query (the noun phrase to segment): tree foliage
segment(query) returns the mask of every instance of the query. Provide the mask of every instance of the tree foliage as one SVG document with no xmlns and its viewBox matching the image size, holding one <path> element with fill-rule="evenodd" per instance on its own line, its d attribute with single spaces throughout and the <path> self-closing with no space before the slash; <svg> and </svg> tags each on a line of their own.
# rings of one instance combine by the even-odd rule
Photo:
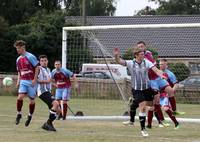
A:
<svg viewBox="0 0 200 142">
<path fill-rule="evenodd" d="M 28 19 L 39 11 L 53 12 L 61 9 L 61 5 L 68 7 L 68 6 L 71 2 L 71 0 L 1 0 L 0 7 L 0 16 L 4 17 L 8 22 L 11 25 L 13 25 L 26 22 Z"/>
<path fill-rule="evenodd" d="M 3 52 L 0 53 L 1 57 L 7 59 L 4 57 L 10 57 L 8 61 L 12 63 L 12 67 L 5 61 L 0 64 L 0 71 L 5 72 L 11 72 L 15 71 L 15 61 L 17 57 L 17 54 L 13 46 L 14 41 L 20 39 L 27 41 L 27 51 L 31 52 L 37 56 L 37 57 L 42 54 L 48 55 L 50 68 L 53 68 L 55 59 L 61 59 L 62 43 L 62 27 L 67 26 L 65 22 L 64 15 L 62 12 L 58 11 L 51 14 L 41 14 L 41 12 L 37 13 L 33 18 L 29 19 L 27 23 L 15 25 L 11 27 L 7 33 L 7 39 L 5 44 L 6 48 L 0 47 Z M 87 46 L 83 47 L 83 37 L 79 31 L 74 35 L 68 33 L 68 40 L 71 40 L 68 43 L 68 50 L 67 61 L 67 67 L 78 73 L 81 64 L 85 62 L 92 62 L 92 55 L 89 50 Z M 71 38 L 76 37 L 76 42 Z M 67 25 L 69 26 L 74 26 L 76 25 Z"/>
<path fill-rule="evenodd" d="M 180 63 L 171 63 L 169 64 L 169 68 L 176 76 L 178 81 L 181 81 L 185 79 L 190 75 L 190 71 L 188 67 L 183 63 L 179 62 Z"/>
<path fill-rule="evenodd" d="M 89 16 L 113 16 L 116 9 L 115 5 L 115 1 L 117 0 L 85 0 L 86 2 L 86 15 Z M 70 6 L 67 7 L 66 10 L 67 15 L 72 16 L 70 15 L 76 16 L 80 16 L 82 12 L 82 0 L 71 0 Z"/>
<path fill-rule="evenodd" d="M 128 48 L 124 54 L 122 56 L 123 59 L 128 60 L 132 60 L 134 58 L 133 55 L 133 48 Z M 153 55 L 154 59 L 156 59 L 156 61 L 158 57 L 158 53 L 156 49 L 154 48 L 147 48 L 147 50 L 151 51 Z"/>
<path fill-rule="evenodd" d="M 41 54 L 46 54 L 49 58 L 50 64 L 52 68 L 53 64 L 53 61 L 61 56 L 62 34 L 62 27 L 63 27 L 65 23 L 64 16 L 62 12 L 58 12 L 51 14 L 45 14 L 41 15 L 40 11 L 36 16 L 31 18 L 27 23 L 15 25 L 10 27 L 10 28 L 6 35 L 5 45 L 2 47 L 0 47 L 0 50 L 8 50 L 3 53 L 8 55 L 2 55 L 2 57 L 10 57 L 9 59 L 9 63 L 14 63 L 11 68 L 10 65 L 2 65 L 2 63 L 1 62 L 0 70 L 3 71 L 8 71 L 12 72 L 15 71 L 15 62 L 17 55 L 17 54 L 13 46 L 14 41 L 18 40 L 19 39 L 25 40 L 27 43 L 27 51 L 31 52 L 37 56 Z"/>
<path fill-rule="evenodd" d="M 200 14 L 200 0 L 149 0 L 154 2 L 160 5 L 159 6 L 156 10 L 149 8 L 151 7 L 146 7 L 138 12 L 137 15 L 185 15 Z"/>
<path fill-rule="evenodd" d="M 17 24 L 25 20 L 36 12 L 37 8 L 35 4 L 34 0 L 5 0 L 1 0 L 0 7 L 0 16 L 4 17 L 8 22 L 11 25 Z"/>
<path fill-rule="evenodd" d="M 0 37 L 1 39 L 5 32 L 6 33 L 7 32 L 9 27 L 8 24 L 3 17 L 0 16 Z"/>
<path fill-rule="evenodd" d="M 156 11 L 150 7 L 148 6 L 145 7 L 145 8 L 138 11 L 136 15 L 140 16 L 141 15 L 156 15 Z"/>
<path fill-rule="evenodd" d="M 13 47 L 13 44 L 16 40 L 21 39 L 25 40 L 27 43 L 27 51 L 31 52 L 37 56 L 41 54 L 47 54 L 50 62 L 51 68 L 53 67 L 53 61 L 56 59 L 61 59 L 62 33 L 62 27 L 63 27 L 69 24 L 65 20 L 65 16 L 80 16 L 81 12 L 81 5 L 82 0 L 22 0 L 1 0 L 0 7 L 0 61 L 1 59 L 0 68 L 0 72 L 12 72 L 16 71 L 15 66 L 15 61 L 17 57 L 17 53 Z M 77 45 L 68 45 L 70 51 L 69 57 L 73 54 L 73 58 L 77 58 L 76 65 L 72 67 L 70 59 L 68 57 L 68 64 L 73 71 L 78 71 L 82 62 L 92 62 L 92 56 L 87 46 L 87 39 L 84 39 L 86 44 L 83 47 L 83 37 L 81 33 L 77 33 L 78 39 L 79 39 Z M 115 10 L 114 1 L 116 0 L 92 0 L 90 1 L 86 0 L 86 7 L 87 11 L 86 15 L 96 15 L 100 16 L 107 15 L 113 15 Z M 65 10 L 60 8 L 65 6 Z M 79 55 L 83 55 L 84 57 L 79 57 Z M 78 49 L 78 45 L 82 48 Z M 81 60 L 85 58 L 87 60 Z M 79 54 L 77 53 L 82 52 Z"/>
</svg>

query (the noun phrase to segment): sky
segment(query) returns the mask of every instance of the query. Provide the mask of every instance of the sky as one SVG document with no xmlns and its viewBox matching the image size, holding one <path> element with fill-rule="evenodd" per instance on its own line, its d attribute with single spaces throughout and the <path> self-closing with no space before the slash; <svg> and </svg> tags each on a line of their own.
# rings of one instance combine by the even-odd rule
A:
<svg viewBox="0 0 200 142">
<path fill-rule="evenodd" d="M 136 11 L 138 11 L 146 7 L 146 6 L 150 6 L 152 8 L 156 8 L 159 6 L 157 5 L 156 4 L 152 2 L 148 2 L 148 0 L 117 0 L 117 9 L 115 15 L 118 16 L 132 16 L 138 12 Z"/>
</svg>

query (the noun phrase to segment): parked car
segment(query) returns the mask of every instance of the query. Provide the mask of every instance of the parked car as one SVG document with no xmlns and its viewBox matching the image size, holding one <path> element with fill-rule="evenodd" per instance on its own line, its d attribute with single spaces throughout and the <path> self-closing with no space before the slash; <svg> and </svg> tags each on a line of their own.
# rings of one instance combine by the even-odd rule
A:
<svg viewBox="0 0 200 142">
<path fill-rule="evenodd" d="M 82 77 L 82 74 L 75 74 L 75 76 L 79 78 L 80 77 Z"/>
<path fill-rule="evenodd" d="M 128 78 L 126 79 L 131 79 L 131 77 L 129 73 L 128 75 L 127 67 L 117 64 L 94 64 L 90 63 L 88 64 L 84 64 L 83 63 L 81 72 L 83 73 L 87 72 L 88 75 L 88 71 L 89 72 L 92 72 L 90 73 L 89 74 L 91 74 L 93 72 L 96 74 L 94 76 L 94 73 L 92 78 L 102 78 L 106 79 L 111 78 L 111 74 L 112 72 L 112 76 L 117 80 L 122 79 Z"/>
<path fill-rule="evenodd" d="M 88 78 L 104 79 L 111 79 L 111 75 L 110 77 L 106 72 L 96 71 L 92 71 L 94 72 L 82 72 L 80 77 L 80 74 L 79 77 Z"/>
<path fill-rule="evenodd" d="M 180 82 L 179 81 L 179 86 L 180 88 L 185 87 L 194 87 L 192 88 L 196 87 L 200 87 L 200 76 L 191 76 L 189 77 L 184 80 Z"/>
</svg>

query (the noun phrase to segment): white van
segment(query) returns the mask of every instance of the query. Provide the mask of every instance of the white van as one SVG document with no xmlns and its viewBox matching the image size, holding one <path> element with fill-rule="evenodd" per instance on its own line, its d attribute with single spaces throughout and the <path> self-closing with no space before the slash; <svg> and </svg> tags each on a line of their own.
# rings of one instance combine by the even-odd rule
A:
<svg viewBox="0 0 200 142">
<path fill-rule="evenodd" d="M 127 67 L 117 64 L 106 64 L 108 65 L 104 64 L 83 64 L 82 67 L 82 74 L 89 72 L 103 72 L 105 73 L 112 78 L 110 72 L 110 70 L 113 76 L 116 80 L 120 79 L 124 79 L 125 78 L 129 79 L 131 78 L 128 74 Z"/>
</svg>

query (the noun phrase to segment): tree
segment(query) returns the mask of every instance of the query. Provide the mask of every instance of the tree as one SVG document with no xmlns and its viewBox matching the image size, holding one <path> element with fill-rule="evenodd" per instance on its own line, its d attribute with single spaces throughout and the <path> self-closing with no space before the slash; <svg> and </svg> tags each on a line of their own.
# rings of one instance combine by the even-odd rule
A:
<svg viewBox="0 0 200 142">
<path fill-rule="evenodd" d="M 86 0 L 86 15 L 89 16 L 113 16 L 116 9 L 115 6 L 115 0 Z M 82 5 L 82 0 L 71 0 L 70 7 L 69 5 L 66 9 L 66 12 L 68 16 L 79 16 L 81 15 Z"/>
<path fill-rule="evenodd" d="M 63 13 L 58 11 L 58 12 L 53 13 L 51 14 L 47 13 L 45 14 L 40 12 L 30 19 L 29 19 L 27 23 L 11 26 L 4 39 L 5 43 L 5 45 L 1 47 L 0 48 L 2 55 L 0 57 L 10 61 L 4 62 L 6 63 L 1 62 L 0 65 L 0 71 L 3 71 L 12 72 L 16 71 L 15 66 L 15 62 L 17 55 L 17 54 L 13 46 L 14 41 L 18 40 L 19 39 L 25 40 L 27 43 L 27 50 L 33 53 L 37 56 L 41 55 L 42 54 L 46 54 L 49 58 L 50 67 L 53 68 L 53 63 L 56 59 L 60 59 L 61 55 L 62 35 L 62 27 L 65 26 L 64 14 Z"/>
<path fill-rule="evenodd" d="M 200 14 L 200 0 L 149 0 L 159 4 L 159 6 L 156 10 L 153 10 L 154 12 L 155 11 L 155 14 L 152 13 L 150 14 L 149 12 L 145 13 L 145 9 L 140 10 L 138 13 L 138 15 L 141 15 L 141 12 L 144 15 L 151 15 L 151 14 L 155 15 L 185 15 L 190 14 L 188 15 L 195 14 Z M 152 10 L 151 8 L 150 11 L 153 11 Z"/>
<path fill-rule="evenodd" d="M 173 15 L 180 14 L 178 15 L 194 14 L 200 14 L 200 0 L 172 0 L 166 1 L 160 0 L 158 1 L 160 5 L 158 9 L 156 11 L 157 14 L 164 15 Z"/>
<path fill-rule="evenodd" d="M 5 0 L 1 0 L 0 7 L 0 16 L 4 17 L 8 22 L 11 25 L 17 24 L 25 20 L 32 15 L 37 11 L 37 8 L 35 4 L 34 0 Z"/>
<path fill-rule="evenodd" d="M 6 22 L 4 18 L 0 16 L 0 39 L 4 34 L 5 33 L 7 32 L 9 27 L 7 21 Z"/>
<path fill-rule="evenodd" d="M 155 15 L 156 13 L 156 11 L 150 7 L 148 6 L 147 6 L 143 9 L 138 11 L 136 15 L 140 16 L 141 15 Z"/>
<path fill-rule="evenodd" d="M 114 2 L 114 0 L 89 0 L 91 1 L 86 1 L 86 15 L 91 16 L 113 16 L 116 9 L 113 4 Z"/>
<path fill-rule="evenodd" d="M 181 81 L 185 79 L 190 75 L 190 71 L 188 67 L 183 63 L 179 63 L 181 62 L 177 63 L 171 63 L 169 64 L 169 68 L 176 76 L 178 81 Z"/>
<path fill-rule="evenodd" d="M 27 23 L 11 26 L 4 39 L 5 40 L 4 45 L 0 46 L 0 58 L 2 62 L 0 62 L 0 72 L 12 72 L 16 71 L 15 66 L 15 61 L 17 57 L 17 54 L 13 46 L 14 41 L 21 39 L 27 41 L 27 50 L 38 56 L 42 54 L 48 55 L 50 68 L 54 68 L 54 61 L 57 59 L 61 59 L 62 43 L 62 27 L 67 26 L 76 26 L 74 25 L 68 25 L 68 23 L 65 23 L 64 15 L 62 11 L 57 11 L 53 13 L 49 14 L 49 13 L 44 14 L 44 13 L 40 11 L 33 17 L 29 19 Z M 92 62 L 93 58 L 87 46 L 83 47 L 83 37 L 79 31 L 74 35 L 68 34 L 68 41 L 72 38 L 77 37 L 77 42 L 73 42 L 73 38 L 68 44 L 68 51 L 70 51 L 67 57 L 68 61 L 67 67 L 71 69 L 76 72 L 78 72 L 81 64 L 85 62 Z M 73 60 L 76 59 L 76 61 Z"/>
<path fill-rule="evenodd" d="M 61 5 L 66 6 L 66 8 L 68 8 L 71 2 L 71 0 L 1 0 L 0 5 L 0 16 L 4 17 L 8 22 L 11 25 L 27 22 L 28 19 L 39 11 L 46 11 L 50 13 L 61 9 Z"/>
</svg>

